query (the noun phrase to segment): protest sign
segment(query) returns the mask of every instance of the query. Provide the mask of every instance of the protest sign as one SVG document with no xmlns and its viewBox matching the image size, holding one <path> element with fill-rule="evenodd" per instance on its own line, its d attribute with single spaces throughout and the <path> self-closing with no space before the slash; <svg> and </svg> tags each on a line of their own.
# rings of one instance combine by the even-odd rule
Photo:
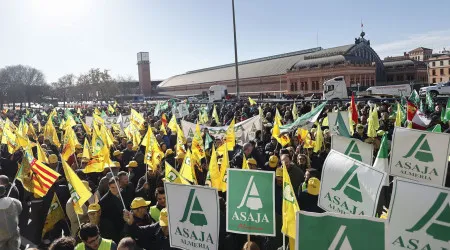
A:
<svg viewBox="0 0 450 250">
<path fill-rule="evenodd" d="M 395 178 L 389 212 L 389 216 L 388 220 L 389 224 L 389 241 L 393 250 L 398 249 L 450 249 L 450 189 L 434 185 L 421 182 L 417 182 L 402 178 Z"/>
<path fill-rule="evenodd" d="M 353 159 L 348 156 L 334 150 L 331 150 L 326 159 L 322 170 L 321 185 L 318 203 L 319 207 L 327 211 L 344 214 L 358 215 L 375 216 L 377 204 L 380 192 L 387 174 L 380 170 L 374 168 L 368 165 Z"/>
<path fill-rule="evenodd" d="M 227 194 L 227 207 L 226 228 L 227 232 L 256 235 L 275 236 L 275 204 L 274 183 L 275 179 L 274 172 L 252 170 L 232 169 L 228 169 Z"/>
<path fill-rule="evenodd" d="M 110 116 L 106 117 L 103 117 L 105 124 L 110 129 L 112 124 L 116 124 L 119 117 L 120 116 Z M 130 123 L 130 115 L 124 115 L 122 116 L 123 128 L 127 127 Z M 92 126 L 93 118 L 92 116 L 86 116 L 85 119 L 85 123 L 90 127 Z"/>
<path fill-rule="evenodd" d="M 348 250 L 354 249 L 375 250 L 380 250 L 387 249 L 388 243 L 386 237 L 386 220 L 382 219 L 363 216 L 345 215 L 333 213 L 315 213 L 300 211 L 296 215 L 297 236 L 296 234 L 295 250 L 307 249 L 322 250 L 339 250 L 343 249 Z"/>
<path fill-rule="evenodd" d="M 337 126 L 338 126 L 337 122 L 337 118 L 338 112 L 329 112 L 328 114 L 327 112 L 328 121 L 328 125 L 330 133 L 330 134 L 334 135 L 338 134 L 337 131 L 338 131 Z M 349 121 L 348 117 L 349 117 L 348 111 L 339 111 L 339 112 L 341 115 L 345 124 L 347 131 L 350 131 Z"/>
<path fill-rule="evenodd" d="M 242 145 L 244 141 L 246 142 L 249 140 L 255 139 L 256 131 L 261 129 L 261 120 L 259 116 L 255 116 L 242 122 L 236 123 L 235 126 L 235 134 L 238 144 Z M 215 127 L 201 126 L 202 129 L 206 127 L 211 135 L 216 138 L 221 138 L 225 136 L 228 126 Z M 181 123 L 184 135 L 188 138 L 193 138 L 195 130 L 196 124 L 182 120 Z"/>
<path fill-rule="evenodd" d="M 389 169 L 390 175 L 397 176 L 414 180 L 421 182 L 444 186 L 447 172 L 450 138 L 450 134 L 444 133 L 436 133 L 418 130 L 396 127 L 394 131 L 392 142 L 391 159 Z"/>
<path fill-rule="evenodd" d="M 219 203 L 217 189 L 200 186 L 194 186 L 165 182 L 165 187 L 167 203 L 170 240 L 170 246 L 173 247 L 192 250 L 197 249 L 218 249 L 219 243 Z"/>
<path fill-rule="evenodd" d="M 373 155 L 373 145 L 361 141 L 361 140 L 353 138 L 347 138 L 342 136 L 336 135 L 332 135 L 331 144 L 331 148 L 350 157 L 354 159 L 362 162 L 369 165 L 372 165 Z"/>
</svg>

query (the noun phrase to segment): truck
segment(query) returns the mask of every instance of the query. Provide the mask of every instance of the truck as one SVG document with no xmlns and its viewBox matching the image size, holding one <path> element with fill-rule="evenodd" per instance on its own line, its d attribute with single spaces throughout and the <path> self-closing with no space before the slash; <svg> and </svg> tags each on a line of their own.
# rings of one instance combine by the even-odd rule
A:
<svg viewBox="0 0 450 250">
<path fill-rule="evenodd" d="M 423 96 L 427 94 L 428 93 L 433 97 L 435 97 L 439 95 L 450 95 L 450 81 L 446 82 L 437 83 L 436 85 L 424 87 L 420 88 L 419 93 L 420 96 Z"/>
<path fill-rule="evenodd" d="M 214 85 L 209 88 L 209 102 L 210 102 L 220 101 L 226 98 L 228 94 L 227 87 L 228 86 L 222 85 Z"/>
<path fill-rule="evenodd" d="M 391 96 L 409 96 L 412 90 L 411 85 L 407 84 L 402 84 L 400 85 L 374 86 L 370 87 L 365 91 L 360 91 L 356 92 L 356 96 L 364 97 Z M 343 99 L 348 99 L 351 93 L 347 87 L 344 76 L 340 76 L 332 79 L 328 80 L 323 83 L 323 100 Z"/>
</svg>

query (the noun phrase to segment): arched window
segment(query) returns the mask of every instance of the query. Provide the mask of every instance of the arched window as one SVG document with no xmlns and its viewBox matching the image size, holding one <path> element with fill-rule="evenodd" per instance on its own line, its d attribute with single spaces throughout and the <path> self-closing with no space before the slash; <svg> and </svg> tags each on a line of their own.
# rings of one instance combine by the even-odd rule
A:
<svg viewBox="0 0 450 250">
<path fill-rule="evenodd" d="M 290 88 L 291 91 L 294 91 L 294 83 L 292 81 Z"/>
</svg>

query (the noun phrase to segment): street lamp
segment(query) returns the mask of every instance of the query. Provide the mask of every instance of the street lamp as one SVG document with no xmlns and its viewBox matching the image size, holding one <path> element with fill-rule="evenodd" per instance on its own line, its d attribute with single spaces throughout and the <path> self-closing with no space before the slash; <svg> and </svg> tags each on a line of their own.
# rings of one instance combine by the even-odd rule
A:
<svg viewBox="0 0 450 250">
<path fill-rule="evenodd" d="M 233 23 L 234 42 L 235 64 L 236 84 L 236 91 L 237 99 L 240 100 L 240 96 L 239 81 L 238 63 L 237 48 L 236 30 L 235 15 L 234 0 L 232 0 L 232 5 Z"/>
</svg>

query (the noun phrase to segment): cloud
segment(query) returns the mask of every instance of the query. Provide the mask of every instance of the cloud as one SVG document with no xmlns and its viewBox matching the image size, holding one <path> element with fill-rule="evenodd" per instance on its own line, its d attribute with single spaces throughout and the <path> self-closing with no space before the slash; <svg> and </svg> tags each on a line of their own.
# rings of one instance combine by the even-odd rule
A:
<svg viewBox="0 0 450 250">
<path fill-rule="evenodd" d="M 389 56 L 399 56 L 403 55 L 403 52 L 407 52 L 412 50 L 418 47 L 424 47 L 433 49 L 433 53 L 436 53 L 444 48 L 449 49 L 450 47 L 450 30 L 444 30 L 440 31 L 431 31 L 426 33 L 411 35 L 404 39 L 385 43 L 372 46 L 377 53 L 382 58 Z"/>
</svg>

